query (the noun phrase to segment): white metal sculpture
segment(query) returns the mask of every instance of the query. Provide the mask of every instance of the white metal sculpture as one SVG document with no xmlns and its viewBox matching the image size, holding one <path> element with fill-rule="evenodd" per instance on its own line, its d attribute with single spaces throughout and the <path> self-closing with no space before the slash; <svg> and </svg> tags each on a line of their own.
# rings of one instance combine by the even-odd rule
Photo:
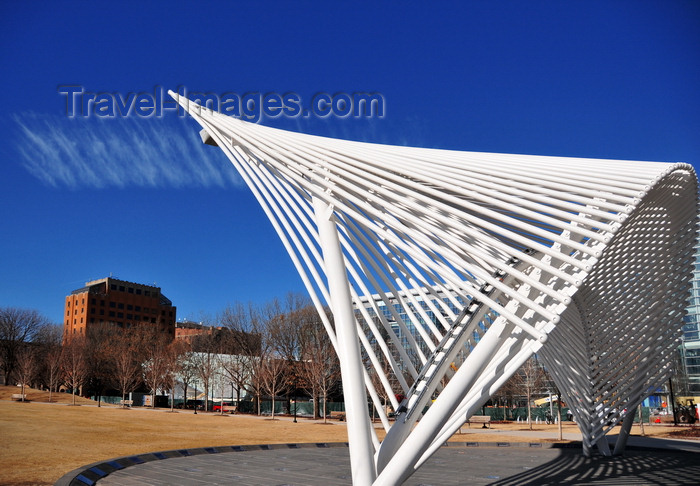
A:
<svg viewBox="0 0 700 486">
<path fill-rule="evenodd" d="M 697 203 L 697 180 L 691 165 L 445 151 L 353 142 L 293 133 L 252 124 L 205 109 L 170 93 L 201 125 L 203 141 L 220 147 L 243 177 L 277 231 L 321 315 L 340 358 L 348 428 L 353 482 L 358 485 L 395 485 L 404 481 L 467 420 L 534 352 L 541 356 L 581 429 L 585 454 L 596 444 L 603 454 L 610 454 L 605 434 L 622 419 L 623 429 L 614 451 L 623 450 L 637 405 L 670 376 L 669 357 L 676 350 L 689 282 Z M 387 432 L 381 443 L 370 423 L 370 400 Z M 393 422 L 388 418 L 382 396 L 397 413 Z M 326 302 L 334 313 L 331 323 L 322 310 Z"/>
</svg>

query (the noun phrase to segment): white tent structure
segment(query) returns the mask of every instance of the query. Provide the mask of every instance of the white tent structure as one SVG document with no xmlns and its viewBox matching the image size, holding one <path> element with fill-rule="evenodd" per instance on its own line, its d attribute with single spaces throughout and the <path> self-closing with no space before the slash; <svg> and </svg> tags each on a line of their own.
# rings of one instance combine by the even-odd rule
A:
<svg viewBox="0 0 700 486">
<path fill-rule="evenodd" d="M 464 152 L 369 144 L 304 135 L 252 124 L 205 109 L 170 92 L 202 127 L 203 141 L 221 148 L 247 183 L 279 235 L 319 311 L 340 358 L 347 417 L 353 484 L 393 485 L 402 483 L 472 415 L 533 353 L 538 353 L 572 410 L 581 431 L 586 455 L 596 445 L 602 454 L 611 454 L 605 435 L 620 420 L 624 427 L 612 453 L 623 451 L 636 406 L 670 376 L 669 360 L 678 343 L 690 278 L 693 245 L 696 232 L 697 180 L 691 165 Z M 369 404 L 373 400 L 387 433 L 380 443 L 370 421 Z M 393 422 L 384 414 L 379 395 L 388 396 L 397 414 Z M 321 310 L 326 303 L 333 312 L 332 323 Z"/>
</svg>

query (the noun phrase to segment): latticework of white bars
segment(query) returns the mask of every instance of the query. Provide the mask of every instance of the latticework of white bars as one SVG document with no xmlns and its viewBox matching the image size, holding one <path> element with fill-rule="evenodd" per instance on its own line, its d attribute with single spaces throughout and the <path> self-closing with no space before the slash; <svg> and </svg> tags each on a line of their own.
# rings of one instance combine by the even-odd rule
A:
<svg viewBox="0 0 700 486">
<path fill-rule="evenodd" d="M 697 209 L 697 181 L 692 165 L 463 152 L 362 143 L 305 135 L 252 124 L 205 109 L 170 92 L 202 127 L 202 140 L 222 149 L 248 185 L 281 239 L 320 314 L 340 358 L 354 485 L 393 485 L 402 483 L 466 421 L 533 353 L 538 353 L 580 426 L 586 455 L 596 445 L 603 454 L 611 454 L 605 435 L 620 420 L 624 425 L 614 451 L 623 450 L 637 405 L 671 375 L 670 359 L 678 344 L 690 278 Z M 370 422 L 371 403 L 387 433 L 381 443 Z M 385 402 L 397 413 L 393 421 L 387 416 Z M 324 306 L 329 305 L 334 320 L 327 319 Z"/>
</svg>

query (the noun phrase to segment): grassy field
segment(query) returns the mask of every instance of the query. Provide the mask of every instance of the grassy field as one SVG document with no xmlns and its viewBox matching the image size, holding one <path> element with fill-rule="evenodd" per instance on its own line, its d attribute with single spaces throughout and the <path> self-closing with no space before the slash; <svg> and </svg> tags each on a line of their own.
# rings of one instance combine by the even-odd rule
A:
<svg viewBox="0 0 700 486">
<path fill-rule="evenodd" d="M 47 403 L 39 400 L 48 400 L 48 394 L 32 391 L 28 393 L 30 402 L 24 403 L 10 401 L 10 394 L 19 392 L 13 387 L 6 387 L 0 394 L 0 484 L 24 485 L 33 484 L 45 485 L 52 484 L 64 474 L 82 465 L 123 455 L 193 447 L 277 443 L 312 442 L 335 442 L 348 440 L 344 423 L 334 422 L 330 425 L 317 424 L 311 421 L 301 421 L 295 424 L 287 420 L 268 420 L 244 415 L 222 416 L 213 413 L 171 412 L 162 409 L 154 410 L 141 408 L 125 409 L 113 406 L 96 407 L 94 402 L 79 398 L 79 406 L 71 406 L 71 395 L 59 394 L 60 403 Z"/>
<path fill-rule="evenodd" d="M 347 440 L 345 423 L 333 421 L 326 424 L 304 419 L 295 424 L 287 418 L 276 420 L 244 415 L 221 416 L 213 413 L 171 412 L 163 409 L 156 410 L 140 408 L 126 409 L 105 405 L 98 408 L 95 401 L 77 398 L 78 406 L 71 406 L 72 396 L 64 394 L 54 394 L 55 403 L 48 403 L 48 393 L 32 390 L 27 391 L 29 403 L 10 401 L 11 393 L 18 393 L 17 387 L 0 387 L 0 485 L 50 485 L 67 472 L 86 464 L 126 455 L 175 449 L 211 446 L 311 442 L 339 442 Z M 493 427 L 502 430 L 497 440 L 515 442 L 533 440 L 508 435 L 508 430 L 523 430 L 523 424 L 498 424 Z M 494 435 L 470 434 L 469 441 L 494 441 Z M 668 427 L 646 427 L 647 434 L 663 435 L 668 433 Z M 556 426 L 541 426 L 540 429 L 556 430 Z M 457 435 L 452 440 L 466 440 L 464 436 Z M 575 426 L 567 425 L 566 431 L 575 431 Z M 634 427 L 633 433 L 639 433 L 638 427 Z"/>
</svg>

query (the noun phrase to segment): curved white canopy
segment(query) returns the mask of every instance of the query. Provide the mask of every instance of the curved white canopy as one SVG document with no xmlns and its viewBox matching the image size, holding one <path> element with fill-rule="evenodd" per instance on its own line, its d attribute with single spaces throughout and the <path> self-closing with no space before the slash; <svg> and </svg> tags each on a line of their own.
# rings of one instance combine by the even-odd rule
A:
<svg viewBox="0 0 700 486">
<path fill-rule="evenodd" d="M 570 406 L 582 432 L 586 454 L 594 444 L 608 455 L 605 433 L 622 419 L 628 432 L 636 406 L 670 376 L 669 361 L 679 338 L 690 278 L 693 245 L 696 233 L 697 181 L 691 165 L 449 151 L 352 142 L 288 132 L 241 121 L 195 105 L 171 92 L 172 96 L 203 126 L 203 139 L 220 147 L 243 177 L 277 231 L 323 319 L 340 358 L 348 424 L 354 484 L 399 484 L 407 478 L 535 352 L 540 356 Z M 368 418 L 368 396 L 375 404 L 388 435 L 380 443 Z M 387 397 L 398 412 L 393 424 L 383 411 L 381 396 Z M 623 450 L 626 437 L 624 426 L 615 450 Z M 327 304 L 333 312 L 333 322 L 328 321 L 322 307 Z"/>
</svg>

